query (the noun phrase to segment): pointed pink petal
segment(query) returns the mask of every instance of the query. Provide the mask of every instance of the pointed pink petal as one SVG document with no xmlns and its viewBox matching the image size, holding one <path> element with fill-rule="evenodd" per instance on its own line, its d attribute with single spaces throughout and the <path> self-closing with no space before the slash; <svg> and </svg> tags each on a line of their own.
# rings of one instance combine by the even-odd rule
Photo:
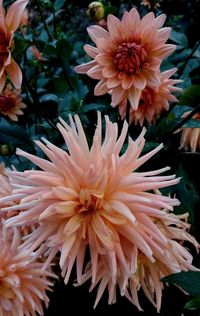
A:
<svg viewBox="0 0 200 316">
<path fill-rule="evenodd" d="M 95 86 L 94 95 L 97 96 L 102 95 L 108 92 L 109 90 L 107 87 L 106 80 L 100 80 L 98 84 Z"/>
<path fill-rule="evenodd" d="M 134 76 L 133 85 L 134 85 L 136 89 L 143 90 L 145 88 L 146 84 L 146 79 L 142 73 L 138 74 L 140 75 Z"/>
<path fill-rule="evenodd" d="M 92 67 L 87 73 L 88 76 L 94 79 L 101 79 L 102 77 L 102 67 L 99 66 L 99 65 L 95 65 L 97 66 Z"/>
<path fill-rule="evenodd" d="M 111 105 L 114 107 L 121 103 L 124 98 L 126 94 L 124 89 L 120 86 L 119 86 L 115 88 L 114 88 L 112 92 L 112 100 Z"/>
<path fill-rule="evenodd" d="M 162 73 L 161 74 L 163 79 L 167 79 L 171 77 L 177 70 L 177 68 L 173 68 L 168 70 L 167 70 Z"/>
<path fill-rule="evenodd" d="M 166 15 L 164 14 L 162 14 L 157 17 L 156 18 L 154 22 L 154 25 L 158 28 L 162 27 L 166 19 Z"/>
<path fill-rule="evenodd" d="M 134 109 L 132 110 L 137 110 L 139 103 L 139 102 L 141 95 L 142 91 L 135 88 L 130 88 L 128 91 L 128 99 L 132 108 Z"/>
<path fill-rule="evenodd" d="M 112 78 L 108 78 L 107 81 L 107 87 L 110 89 L 114 88 L 120 85 L 121 84 L 121 80 L 120 80 L 116 77 Z"/>
<path fill-rule="evenodd" d="M 89 62 L 85 64 L 79 65 L 74 68 L 75 72 L 82 74 L 86 74 L 91 68 L 97 65 L 96 61 L 92 61 L 90 62 Z"/>
<path fill-rule="evenodd" d="M 119 36 L 120 32 L 120 23 L 119 19 L 114 16 L 111 14 L 109 14 L 107 18 L 107 26 L 109 33 L 110 31 L 111 36 Z"/>
<path fill-rule="evenodd" d="M 11 82 L 12 82 L 16 89 L 20 89 L 21 88 L 22 78 L 22 73 L 20 68 L 16 62 L 12 59 L 10 64 L 5 68 L 6 72 L 9 77 Z"/>
<path fill-rule="evenodd" d="M 100 53 L 109 53 L 113 51 L 113 46 L 110 40 L 109 38 L 109 40 L 104 38 L 99 38 L 96 40 L 96 44 Z"/>
<path fill-rule="evenodd" d="M 162 59 L 168 56 L 176 49 L 176 45 L 170 44 L 165 44 L 165 45 L 158 49 L 153 50 L 153 54 L 161 59 Z"/>
<path fill-rule="evenodd" d="M 25 8 L 28 3 L 28 0 L 17 0 L 10 6 L 7 12 L 6 19 L 6 24 L 10 30 L 12 30 L 14 33 L 19 26 L 21 21 L 21 20 L 23 12 Z"/>
<path fill-rule="evenodd" d="M 89 45 L 84 45 L 84 49 L 88 56 L 92 58 L 95 58 L 96 56 L 99 52 L 97 48 Z"/>
<path fill-rule="evenodd" d="M 96 40 L 99 38 L 104 38 L 109 39 L 110 37 L 109 33 L 103 28 L 97 25 L 92 25 L 87 28 L 88 33 L 93 42 L 96 43 Z"/>
</svg>

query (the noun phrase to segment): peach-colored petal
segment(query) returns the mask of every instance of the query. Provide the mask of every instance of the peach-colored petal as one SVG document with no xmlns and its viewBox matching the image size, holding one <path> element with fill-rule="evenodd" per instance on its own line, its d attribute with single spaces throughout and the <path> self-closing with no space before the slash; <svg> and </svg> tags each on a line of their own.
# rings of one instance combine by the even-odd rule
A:
<svg viewBox="0 0 200 316">
<path fill-rule="evenodd" d="M 22 15 L 27 4 L 28 4 L 28 0 L 18 0 L 14 2 L 8 9 L 6 17 L 6 25 L 8 26 L 9 30 L 15 32 L 16 30 L 19 26 L 21 21 Z"/>
<path fill-rule="evenodd" d="M 84 74 L 88 72 L 91 68 L 97 65 L 96 61 L 93 61 L 89 62 L 85 64 L 80 65 L 75 67 L 75 71 L 78 73 Z"/>
<path fill-rule="evenodd" d="M 102 75 L 102 68 L 98 65 L 95 66 L 89 69 L 89 71 L 87 73 L 88 76 L 94 79 L 101 79 Z"/>
<path fill-rule="evenodd" d="M 99 38 L 104 38 L 109 39 L 110 37 L 108 32 L 103 28 L 97 25 L 92 25 L 87 28 L 88 33 L 90 37 L 93 41 L 95 43 L 96 43 L 96 39 Z"/>
<path fill-rule="evenodd" d="M 6 72 L 14 86 L 15 86 L 16 89 L 20 89 L 21 88 L 22 78 L 22 73 L 20 68 L 16 62 L 12 59 L 10 64 L 6 66 Z"/>
<path fill-rule="evenodd" d="M 88 45 L 84 45 L 84 49 L 88 56 L 92 58 L 95 58 L 98 53 L 98 49 L 95 47 Z"/>
<path fill-rule="evenodd" d="M 94 95 L 98 96 L 101 95 L 102 95 L 108 92 L 107 83 L 106 85 L 106 80 L 100 80 L 98 84 L 95 86 Z"/>
</svg>

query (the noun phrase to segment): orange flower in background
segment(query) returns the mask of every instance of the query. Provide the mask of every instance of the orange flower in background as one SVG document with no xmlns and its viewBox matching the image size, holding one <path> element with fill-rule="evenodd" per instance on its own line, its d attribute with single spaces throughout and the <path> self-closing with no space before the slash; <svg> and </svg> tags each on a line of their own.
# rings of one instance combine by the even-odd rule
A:
<svg viewBox="0 0 200 316">
<path fill-rule="evenodd" d="M 47 60 L 43 57 L 43 55 L 35 45 L 31 45 L 33 46 L 30 46 L 30 50 L 35 59 L 39 61 L 43 61 Z"/>
<path fill-rule="evenodd" d="M 136 9 L 133 9 L 129 12 L 125 12 L 121 21 L 114 16 L 110 14 L 107 19 L 107 25 L 108 31 L 98 25 L 88 26 L 88 32 L 96 47 L 85 45 L 84 48 L 86 52 L 93 60 L 88 63 L 75 67 L 75 71 L 79 73 L 86 74 L 94 79 L 100 80 L 96 86 L 94 92 L 95 95 L 102 95 L 109 92 L 112 96 L 112 106 L 117 106 L 126 99 L 129 101 L 133 110 L 137 110 L 141 94 L 143 89 L 147 86 L 153 89 L 159 87 L 160 83 L 159 68 L 163 59 L 174 51 L 176 45 L 165 44 L 170 34 L 171 29 L 167 27 L 161 28 L 166 18 L 164 14 L 155 18 L 154 13 L 149 13 L 141 19 Z"/>
<path fill-rule="evenodd" d="M 177 70 L 174 68 L 160 73 L 160 85 L 155 88 L 151 88 L 146 86 L 142 92 L 141 96 L 137 110 L 130 109 L 129 123 L 134 122 L 135 124 L 139 123 L 141 127 L 146 119 L 149 125 L 155 122 L 155 121 L 164 110 L 169 110 L 169 102 L 178 102 L 177 98 L 171 92 L 182 92 L 182 88 L 174 87 L 175 84 L 183 82 L 180 80 L 175 80 L 170 78 Z M 126 117 L 127 98 L 119 106 L 119 112 L 122 118 L 122 119 Z"/>
<path fill-rule="evenodd" d="M 18 115 L 23 115 L 23 113 L 22 109 L 26 108 L 26 106 L 22 101 L 22 97 L 20 96 L 21 90 L 12 89 L 11 85 L 8 85 L 5 90 L 1 93 L 0 94 L 0 114 L 2 114 L 9 117 L 11 120 L 16 121 L 18 120 Z"/>
<path fill-rule="evenodd" d="M 14 33 L 20 25 L 22 15 L 27 4 L 28 4 L 28 0 L 18 0 L 13 3 L 8 9 L 6 15 L 4 9 L 2 5 L 3 0 L 0 0 L 0 91 L 2 91 L 5 85 L 6 79 L 6 74 L 8 75 L 11 82 L 12 82 L 16 89 L 20 89 L 22 80 L 22 76 L 21 69 L 11 56 L 11 50 L 13 39 Z"/>
<path fill-rule="evenodd" d="M 133 258 L 137 258 L 137 252 L 141 251 L 151 262 L 155 261 L 154 257 L 157 250 L 155 244 L 159 244 L 160 249 L 166 249 L 166 240 L 156 227 L 155 221 L 166 216 L 166 210 L 171 210 L 180 203 L 176 198 L 155 194 L 155 189 L 176 185 L 180 181 L 173 175 L 159 175 L 170 169 L 169 167 L 147 172 L 140 172 L 136 170 L 147 161 L 163 147 L 162 145 L 140 157 L 145 141 L 144 137 L 145 128 L 135 142 L 130 138 L 127 150 L 120 156 L 120 152 L 126 138 L 129 124 L 125 123 L 119 136 L 117 123 L 112 123 L 106 115 L 105 119 L 106 124 L 104 141 L 102 137 L 102 121 L 99 113 L 97 125 L 91 148 L 89 148 L 79 117 L 75 115 L 74 119 L 70 116 L 70 125 L 66 124 L 63 120 L 58 124 L 58 128 L 64 138 L 68 151 L 62 150 L 43 138 L 45 145 L 37 140 L 36 143 L 48 157 L 48 161 L 20 150 L 16 152 L 27 158 L 37 165 L 42 170 L 27 170 L 23 172 L 12 171 L 8 172 L 15 188 L 7 199 L 11 201 L 20 196 L 20 204 L 3 208 L 2 211 L 21 211 L 18 215 L 11 218 L 6 221 L 7 226 L 20 226 L 38 223 L 39 225 L 26 239 L 24 246 L 31 250 L 37 249 L 41 246 L 47 258 L 44 268 L 48 266 L 57 253 L 60 252 L 60 258 L 59 262 L 65 283 L 68 282 L 73 266 L 76 260 L 76 270 L 78 283 L 82 283 L 83 268 L 86 249 L 89 249 L 91 261 L 91 271 L 92 283 L 97 282 L 99 273 L 98 266 L 99 259 L 103 260 L 105 271 L 114 280 L 119 272 L 127 278 L 132 271 Z M 2 199 L 6 204 L 6 197 Z"/>
<path fill-rule="evenodd" d="M 191 149 L 192 152 L 196 152 L 199 148 L 200 150 L 200 128 L 181 128 L 176 132 L 181 132 L 180 149 L 182 148 L 187 151 Z M 200 113 L 196 113 L 192 118 L 192 119 L 200 121 Z M 184 118 L 189 114 L 192 112 L 190 111 L 188 111 L 184 113 L 182 117 Z"/>
<path fill-rule="evenodd" d="M 41 274 L 41 270 L 43 263 L 34 256 L 34 254 L 25 249 L 19 248 L 21 244 L 21 238 L 20 234 L 16 228 L 12 229 L 6 229 L 0 222 L 0 242 L 1 246 L 0 257 L 0 314 L 3 316 L 16 316 L 29 315 L 34 316 L 39 315 L 43 315 L 43 303 L 47 308 L 49 301 L 46 292 L 50 290 L 53 284 L 49 278 L 51 277 L 56 278 L 49 268 Z"/>
</svg>

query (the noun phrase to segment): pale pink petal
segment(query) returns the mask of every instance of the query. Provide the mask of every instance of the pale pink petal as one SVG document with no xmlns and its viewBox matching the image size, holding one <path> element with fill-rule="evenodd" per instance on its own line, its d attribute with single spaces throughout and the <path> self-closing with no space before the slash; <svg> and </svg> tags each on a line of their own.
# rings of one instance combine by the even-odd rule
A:
<svg viewBox="0 0 200 316">
<path fill-rule="evenodd" d="M 95 43 L 98 38 L 104 38 L 109 39 L 110 37 L 109 33 L 104 28 L 97 25 L 92 25 L 87 28 L 88 33 L 90 37 L 93 41 Z"/>
<path fill-rule="evenodd" d="M 80 65 L 75 67 L 74 70 L 78 73 L 85 74 L 93 67 L 97 65 L 96 61 L 92 61 L 90 62 L 89 62 L 85 64 Z"/>
<path fill-rule="evenodd" d="M 21 21 L 22 15 L 27 4 L 28 4 L 28 0 L 17 0 L 9 7 L 6 16 L 6 24 L 11 31 L 15 32 L 16 30 L 19 26 Z"/>
<path fill-rule="evenodd" d="M 94 95 L 98 96 L 101 95 L 102 95 L 108 92 L 109 90 L 107 87 L 106 80 L 102 80 L 104 79 L 100 80 L 98 84 L 95 86 Z"/>
<path fill-rule="evenodd" d="M 146 84 L 146 79 L 144 74 L 140 73 L 139 75 L 133 77 L 133 83 L 136 89 L 141 90 L 143 90 L 145 88 Z"/>
<path fill-rule="evenodd" d="M 162 14 L 157 17 L 155 19 L 154 25 L 158 28 L 162 27 L 166 19 L 166 15 L 164 14 Z"/>
<path fill-rule="evenodd" d="M 120 80 L 116 77 L 112 78 L 108 78 L 107 81 L 107 87 L 110 89 L 114 88 L 120 85 L 121 84 L 121 80 Z"/>
<path fill-rule="evenodd" d="M 109 14 L 107 18 L 107 27 L 109 32 L 112 38 L 113 37 L 118 37 L 119 35 L 120 29 L 120 25 L 121 27 L 119 19 L 114 16 L 115 15 Z"/>
<path fill-rule="evenodd" d="M 6 72 L 14 86 L 15 86 L 16 89 L 20 89 L 21 88 L 22 78 L 22 73 L 20 68 L 16 62 L 12 59 L 10 64 L 7 66 L 6 67 Z"/>
<path fill-rule="evenodd" d="M 137 110 L 139 103 L 139 102 L 141 95 L 142 91 L 133 87 L 129 89 L 128 92 L 128 99 L 133 110 Z"/>
<path fill-rule="evenodd" d="M 102 77 L 102 67 L 101 67 L 98 65 L 95 66 L 91 68 L 90 69 L 87 73 L 88 76 L 94 79 L 101 79 Z"/>
<path fill-rule="evenodd" d="M 123 99 L 125 95 L 125 93 L 124 89 L 120 86 L 116 87 L 115 87 L 112 92 L 112 100 L 111 105 L 114 107 L 119 104 L 120 104 L 120 103 Z"/>
<path fill-rule="evenodd" d="M 95 58 L 96 56 L 99 52 L 97 48 L 89 45 L 84 45 L 84 49 L 88 56 L 92 58 Z"/>
</svg>

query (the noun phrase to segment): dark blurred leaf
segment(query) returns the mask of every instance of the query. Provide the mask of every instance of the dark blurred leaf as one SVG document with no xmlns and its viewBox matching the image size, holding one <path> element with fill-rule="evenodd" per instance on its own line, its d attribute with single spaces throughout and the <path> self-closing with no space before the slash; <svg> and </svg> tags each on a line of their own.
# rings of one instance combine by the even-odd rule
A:
<svg viewBox="0 0 200 316">
<path fill-rule="evenodd" d="M 181 45 L 182 47 L 187 48 L 188 46 L 188 40 L 185 34 L 180 32 L 175 32 L 177 31 L 172 30 L 170 37 L 171 40 L 177 44 Z"/>
<path fill-rule="evenodd" d="M 58 97 L 54 94 L 47 94 L 43 95 L 40 99 L 40 102 L 43 103 L 47 103 L 51 102 L 58 103 Z"/>
<path fill-rule="evenodd" d="M 84 113 L 88 113 L 87 112 L 92 110 L 97 111 L 101 111 L 105 109 L 106 107 L 106 105 L 95 103 L 89 103 L 91 104 L 84 105 L 83 108 L 82 112 Z"/>
<path fill-rule="evenodd" d="M 190 310 L 195 310 L 200 308 L 200 296 L 197 297 L 193 298 L 195 299 L 192 299 L 185 304 L 184 308 Z"/>
<path fill-rule="evenodd" d="M 194 296 L 200 296 L 200 272 L 189 271 L 187 272 L 181 272 L 173 274 L 170 275 L 161 279 L 161 281 L 176 285 L 180 286 L 182 288 L 188 293 Z"/>
<path fill-rule="evenodd" d="M 55 0 L 54 6 L 55 10 L 56 11 L 60 9 L 61 9 L 65 2 L 65 0 Z"/>
<path fill-rule="evenodd" d="M 200 128 L 200 120 L 191 119 L 185 123 L 182 127 L 185 128 Z"/>
<path fill-rule="evenodd" d="M 186 105 L 186 104 L 190 106 L 197 106 L 200 102 L 200 85 L 192 85 L 192 86 L 185 90 L 181 97 L 180 96 L 180 100 L 179 104 L 182 105 Z"/>
<path fill-rule="evenodd" d="M 194 210 L 197 208 L 200 201 L 199 194 L 197 189 L 193 182 L 186 172 L 180 164 L 179 167 L 176 172 L 177 177 L 181 177 L 181 179 L 179 183 L 176 187 L 176 191 L 177 197 L 181 202 L 180 206 L 176 209 L 179 213 L 183 213 L 188 212 L 189 214 L 189 222 L 192 223 L 194 222 Z M 190 197 L 190 199 L 187 198 Z"/>
<path fill-rule="evenodd" d="M 67 40 L 63 38 L 59 39 L 56 43 L 56 46 L 57 52 L 59 56 L 60 57 L 64 59 L 68 59 L 72 51 L 72 47 L 71 46 Z"/>
<path fill-rule="evenodd" d="M 10 144 L 16 147 L 17 146 L 22 146 L 23 148 L 26 146 L 32 147 L 32 143 L 25 130 L 22 126 L 18 125 L 10 124 L 5 120 L 3 118 L 0 122 L 0 143 L 3 144 Z"/>
</svg>

